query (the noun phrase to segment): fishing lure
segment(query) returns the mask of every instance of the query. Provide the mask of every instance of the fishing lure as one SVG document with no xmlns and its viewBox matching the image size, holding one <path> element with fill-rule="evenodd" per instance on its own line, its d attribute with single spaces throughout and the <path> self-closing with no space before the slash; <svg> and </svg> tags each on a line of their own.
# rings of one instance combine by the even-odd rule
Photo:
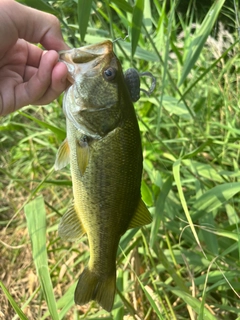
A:
<svg viewBox="0 0 240 320">
<path fill-rule="evenodd" d="M 149 72 L 143 72 L 139 73 L 135 68 L 128 68 L 124 73 L 124 79 L 126 84 L 129 91 L 132 102 L 135 102 L 139 100 L 140 96 L 140 91 L 144 92 L 145 93 L 149 96 L 154 90 L 156 86 L 156 78 Z M 144 89 L 140 88 L 140 77 L 141 77 L 144 76 L 151 77 L 152 81 L 150 89 L 148 91 Z"/>
</svg>

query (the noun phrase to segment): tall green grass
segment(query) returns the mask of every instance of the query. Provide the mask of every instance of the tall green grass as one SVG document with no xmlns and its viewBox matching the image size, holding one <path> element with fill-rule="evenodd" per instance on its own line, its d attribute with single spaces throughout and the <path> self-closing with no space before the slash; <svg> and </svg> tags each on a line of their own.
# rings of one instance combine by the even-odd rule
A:
<svg viewBox="0 0 240 320">
<path fill-rule="evenodd" d="M 28 107 L 0 120 L 1 163 L 0 167 L 1 209 L 1 267 L 9 270 L 9 277 L 4 273 L 0 283 L 3 293 L 0 297 L 1 312 L 7 317 L 15 313 L 14 319 L 129 319 L 240 319 L 240 244 L 240 199 L 240 148 L 239 144 L 240 128 L 240 90 L 239 79 L 240 63 L 238 25 L 239 8 L 227 5 L 223 0 L 215 1 L 203 18 L 196 19 L 193 0 L 184 16 L 178 11 L 178 1 L 139 0 L 135 1 L 89 1 L 86 7 L 83 1 L 46 1 L 26 0 L 26 4 L 56 14 L 61 21 L 65 39 L 69 45 L 75 47 L 108 39 L 126 39 L 114 42 L 115 50 L 122 63 L 123 69 L 133 66 L 140 71 L 150 71 L 157 77 L 157 88 L 150 98 L 143 95 L 140 101 L 135 104 L 141 132 L 144 154 L 144 167 L 142 187 L 142 195 L 153 216 L 153 224 L 138 230 L 130 230 L 121 239 L 117 259 L 118 276 L 116 297 L 112 313 L 108 313 L 101 309 L 93 302 L 86 306 L 74 306 L 73 293 L 78 278 L 89 257 L 87 237 L 83 237 L 81 243 L 67 243 L 58 238 L 57 231 L 59 220 L 71 201 L 71 179 L 68 168 L 59 173 L 53 172 L 52 168 L 58 147 L 65 136 L 65 122 L 61 107 L 62 97 L 48 106 L 40 107 Z M 31 243 L 31 255 L 23 267 L 20 259 Z M 219 20 L 219 14 L 229 17 L 228 24 L 223 25 Z M 30 273 L 35 274 L 33 291 L 29 287 Z M 141 86 L 146 89 L 150 84 L 144 81 Z M 18 290 L 25 293 L 19 297 Z M 29 236 L 23 232 L 28 228 Z M 8 300 L 13 309 L 9 309 Z"/>
</svg>

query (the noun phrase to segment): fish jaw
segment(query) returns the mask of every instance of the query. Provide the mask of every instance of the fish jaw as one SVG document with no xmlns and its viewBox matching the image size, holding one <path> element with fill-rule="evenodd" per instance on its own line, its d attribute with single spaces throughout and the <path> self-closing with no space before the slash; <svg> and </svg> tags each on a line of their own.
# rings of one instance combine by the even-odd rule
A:
<svg viewBox="0 0 240 320">
<path fill-rule="evenodd" d="M 65 50 L 59 51 L 59 61 L 63 62 L 67 65 L 68 71 L 68 78 L 71 84 L 72 83 L 77 80 L 78 77 L 80 77 L 94 66 L 95 63 L 95 66 L 99 60 L 100 62 L 103 58 L 113 54 L 113 45 L 111 41 L 105 41 L 98 44 L 90 45 L 78 48 L 74 48 L 69 50 Z"/>
<path fill-rule="evenodd" d="M 59 51 L 60 60 L 67 61 L 65 62 L 75 63 L 86 62 L 93 59 L 94 56 L 100 56 L 108 54 L 113 52 L 113 43 L 109 40 L 96 44 L 89 45 L 78 48 L 74 48 L 69 50 L 65 50 Z"/>
</svg>

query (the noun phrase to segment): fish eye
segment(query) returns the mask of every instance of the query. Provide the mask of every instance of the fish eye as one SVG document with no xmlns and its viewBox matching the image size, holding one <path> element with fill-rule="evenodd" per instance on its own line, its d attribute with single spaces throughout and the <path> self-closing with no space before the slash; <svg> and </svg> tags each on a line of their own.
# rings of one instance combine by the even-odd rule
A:
<svg viewBox="0 0 240 320">
<path fill-rule="evenodd" d="M 115 68 L 110 67 L 108 68 L 103 72 L 105 80 L 109 81 L 114 80 L 117 72 Z"/>
</svg>

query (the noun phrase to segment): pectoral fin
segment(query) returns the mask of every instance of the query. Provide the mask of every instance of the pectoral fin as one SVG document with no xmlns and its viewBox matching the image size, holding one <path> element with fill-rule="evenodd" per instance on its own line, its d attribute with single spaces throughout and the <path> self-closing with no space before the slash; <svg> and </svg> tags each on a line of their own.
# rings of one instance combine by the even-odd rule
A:
<svg viewBox="0 0 240 320">
<path fill-rule="evenodd" d="M 89 160 L 90 153 L 87 137 L 84 136 L 81 141 L 77 141 L 76 146 L 76 150 L 78 167 L 82 176 L 83 176 L 88 164 Z"/>
<path fill-rule="evenodd" d="M 74 201 L 70 206 L 67 211 L 63 216 L 60 222 L 58 230 L 59 236 L 65 240 L 71 241 L 75 241 L 80 239 L 86 232 L 84 228 L 80 219 L 77 214 L 74 205 Z"/>
<path fill-rule="evenodd" d="M 60 146 L 57 153 L 54 167 L 56 171 L 59 170 L 60 170 L 69 164 L 70 160 L 70 150 L 69 145 L 67 140 L 66 138 Z"/>
<path fill-rule="evenodd" d="M 132 219 L 129 224 L 128 229 L 129 229 L 142 226 L 148 224 L 152 222 L 152 218 L 150 213 L 142 199 L 140 199 L 138 206 Z"/>
</svg>

